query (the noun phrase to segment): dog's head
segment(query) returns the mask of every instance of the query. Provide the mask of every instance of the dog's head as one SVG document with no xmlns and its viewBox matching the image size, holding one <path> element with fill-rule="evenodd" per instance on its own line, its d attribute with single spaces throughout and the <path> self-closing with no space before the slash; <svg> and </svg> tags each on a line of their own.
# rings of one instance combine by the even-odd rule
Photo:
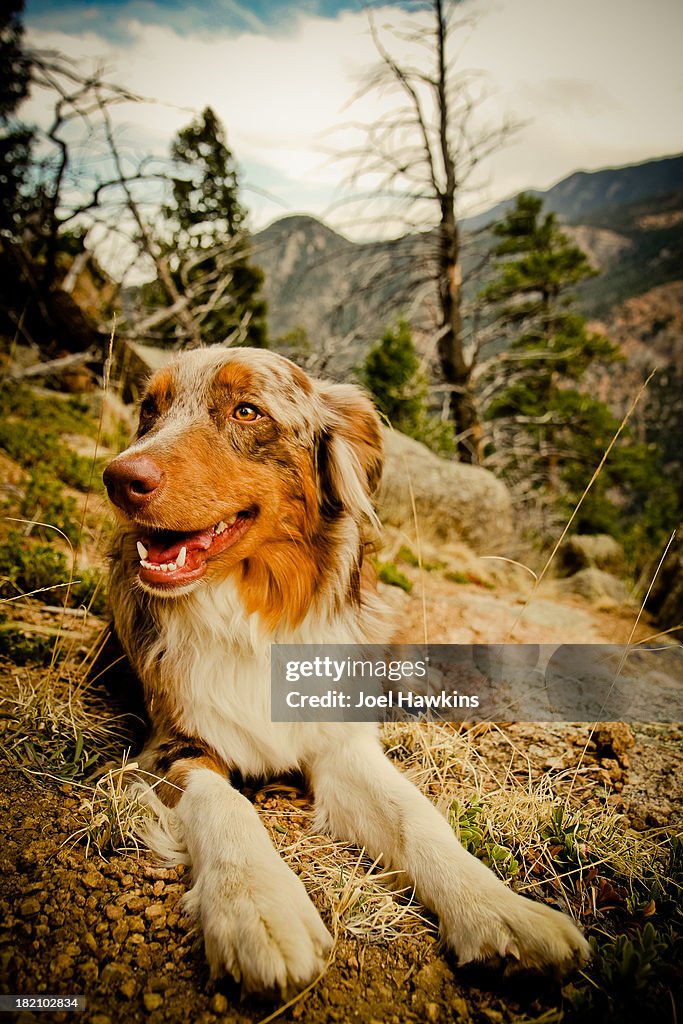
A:
<svg viewBox="0 0 683 1024">
<path fill-rule="evenodd" d="M 258 587 L 259 573 L 268 587 L 287 585 L 281 576 L 295 573 L 302 560 L 321 564 L 331 556 L 330 544 L 354 523 L 361 539 L 364 525 L 374 519 L 371 497 L 381 476 L 382 450 L 379 420 L 370 401 L 357 387 L 315 381 L 284 357 L 262 350 L 213 348 L 186 353 L 152 377 L 141 404 L 138 436 L 129 448 L 110 463 L 103 476 L 108 491 L 139 551 L 138 578 L 144 589 L 167 598 L 187 593 L 199 584 L 235 574 L 245 587 Z"/>
</svg>

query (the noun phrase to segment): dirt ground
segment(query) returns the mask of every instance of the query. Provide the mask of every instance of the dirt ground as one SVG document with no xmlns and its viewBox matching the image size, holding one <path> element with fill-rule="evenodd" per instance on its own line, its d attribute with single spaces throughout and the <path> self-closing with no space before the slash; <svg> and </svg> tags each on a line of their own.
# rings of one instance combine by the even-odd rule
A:
<svg viewBox="0 0 683 1024">
<path fill-rule="evenodd" d="M 201 938 L 182 914 L 179 901 L 190 880 L 185 867 L 161 867 L 147 854 L 118 853 L 103 859 L 70 838 L 82 822 L 80 785 L 33 777 L 6 764 L 1 767 L 0 932 L 0 982 L 2 993 L 85 993 L 88 1008 L 75 1018 L 87 1024 L 115 1024 L 142 1021 L 157 1024 L 269 1021 L 283 1006 L 280 998 L 240 998 L 239 987 L 227 979 L 211 982 L 203 955 Z M 533 977 L 505 979 L 493 969 L 456 970 L 452 961 L 439 950 L 434 923 L 426 914 L 407 914 L 400 927 L 369 934 L 367 929 L 339 928 L 332 961 L 324 976 L 278 1017 L 283 1021 L 400 1024 L 404 1022 L 504 1022 L 560 1019 L 562 996 L 557 982 Z M 670 827 L 679 815 L 683 772 L 683 726 L 634 726 L 634 746 L 623 745 L 619 732 L 591 738 L 588 726 L 516 724 L 480 732 L 476 748 L 492 773 L 542 776 L 581 763 L 584 767 L 573 796 L 586 804 L 605 799 L 633 830 Z M 431 641 L 501 640 L 500 631 L 516 619 L 521 606 L 519 594 L 501 587 L 491 590 L 443 582 L 429 584 L 426 606 Z M 535 600 L 518 640 L 573 640 L 626 641 L 635 612 L 599 611 L 553 596 L 551 591 Z M 251 795 L 280 850 L 307 833 L 312 805 L 307 794 L 289 785 L 264 787 Z M 398 639 L 415 639 L 426 612 L 418 586 L 410 596 L 391 589 L 401 626 Z M 23 1013 L 13 1018 L 21 1022 L 71 1020 L 71 1014 Z M 3 694 L 8 692 L 24 669 L 6 663 L 1 669 Z M 338 868 L 342 877 L 358 863 L 358 851 L 347 850 Z M 323 890 L 311 893 L 326 923 L 333 924 Z M 553 886 L 540 884 L 535 897 L 556 902 Z"/>
</svg>

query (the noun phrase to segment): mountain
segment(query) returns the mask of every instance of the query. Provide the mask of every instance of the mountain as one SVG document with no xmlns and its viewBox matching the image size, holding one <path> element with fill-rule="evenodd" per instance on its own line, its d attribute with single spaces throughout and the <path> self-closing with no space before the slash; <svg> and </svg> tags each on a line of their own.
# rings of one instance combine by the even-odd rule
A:
<svg viewBox="0 0 683 1024">
<path fill-rule="evenodd" d="M 278 220 L 254 236 L 254 260 L 265 270 L 265 292 L 270 312 L 271 336 L 280 337 L 303 327 L 319 367 L 343 375 L 361 360 L 369 344 L 401 316 L 407 318 L 417 333 L 428 324 L 434 293 L 434 283 L 425 280 L 425 271 L 436 240 L 433 232 L 415 233 L 389 242 L 354 243 L 311 216 L 291 216 Z M 608 325 L 619 306 L 633 298 L 683 279 L 683 155 L 623 167 L 573 174 L 544 192 L 531 190 L 543 198 L 546 209 L 556 212 L 577 244 L 585 250 L 599 274 L 576 289 L 579 311 Z M 471 299 L 484 283 L 477 272 L 492 241 L 486 227 L 502 215 L 514 200 L 510 199 L 463 223 L 463 261 L 465 300 Z M 656 306 L 661 306 L 662 296 L 658 291 Z M 671 302 L 680 301 L 676 290 Z"/>
<path fill-rule="evenodd" d="M 271 336 L 278 338 L 304 328 L 311 348 L 316 351 L 318 368 L 331 368 L 340 373 L 354 366 L 367 343 L 380 334 L 387 324 L 404 315 L 418 328 L 424 318 L 423 313 L 414 303 L 414 293 L 420 286 L 433 239 L 430 234 L 409 236 L 386 242 L 353 243 L 313 217 L 296 215 L 280 219 L 253 237 L 253 259 L 265 272 L 264 292 L 268 303 Z"/>
<path fill-rule="evenodd" d="M 547 211 L 556 213 L 560 219 L 569 223 L 577 223 L 596 211 L 603 211 L 607 208 L 634 203 L 678 191 L 683 187 L 683 154 L 616 168 L 609 168 L 592 172 L 576 171 L 547 190 L 530 188 L 524 191 L 542 198 Z M 513 196 L 497 204 L 480 214 L 465 220 L 464 227 L 469 230 L 475 230 L 501 219 L 517 198 Z"/>
</svg>

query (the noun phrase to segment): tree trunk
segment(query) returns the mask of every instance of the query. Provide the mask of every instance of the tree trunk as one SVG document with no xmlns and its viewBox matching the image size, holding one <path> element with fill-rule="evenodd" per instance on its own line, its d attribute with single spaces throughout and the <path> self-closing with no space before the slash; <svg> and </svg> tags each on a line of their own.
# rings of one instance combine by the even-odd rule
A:
<svg viewBox="0 0 683 1024">
<path fill-rule="evenodd" d="M 457 439 L 457 449 L 460 460 L 467 463 L 478 464 L 481 460 L 482 430 L 471 385 L 473 362 L 467 362 L 464 355 L 461 304 L 462 276 L 460 260 L 460 235 L 455 213 L 455 201 L 458 185 L 455 166 L 448 136 L 448 109 L 446 49 L 447 31 L 442 0 L 436 0 L 438 61 L 438 100 L 440 147 L 445 181 L 440 196 L 440 220 L 438 266 L 439 298 L 441 318 L 438 352 L 442 374 L 446 383 L 450 388 L 449 413 Z"/>
</svg>

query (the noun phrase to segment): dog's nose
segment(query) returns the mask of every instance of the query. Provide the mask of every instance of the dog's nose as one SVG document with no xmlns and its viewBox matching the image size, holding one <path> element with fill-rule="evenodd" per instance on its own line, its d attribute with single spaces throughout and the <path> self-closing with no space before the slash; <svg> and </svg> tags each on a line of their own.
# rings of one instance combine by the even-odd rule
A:
<svg viewBox="0 0 683 1024">
<path fill-rule="evenodd" d="M 130 513 L 138 511 L 146 504 L 160 486 L 164 478 L 164 473 L 151 458 L 144 456 L 124 456 L 117 457 L 104 471 L 103 478 L 110 500 L 121 509 Z"/>
</svg>

